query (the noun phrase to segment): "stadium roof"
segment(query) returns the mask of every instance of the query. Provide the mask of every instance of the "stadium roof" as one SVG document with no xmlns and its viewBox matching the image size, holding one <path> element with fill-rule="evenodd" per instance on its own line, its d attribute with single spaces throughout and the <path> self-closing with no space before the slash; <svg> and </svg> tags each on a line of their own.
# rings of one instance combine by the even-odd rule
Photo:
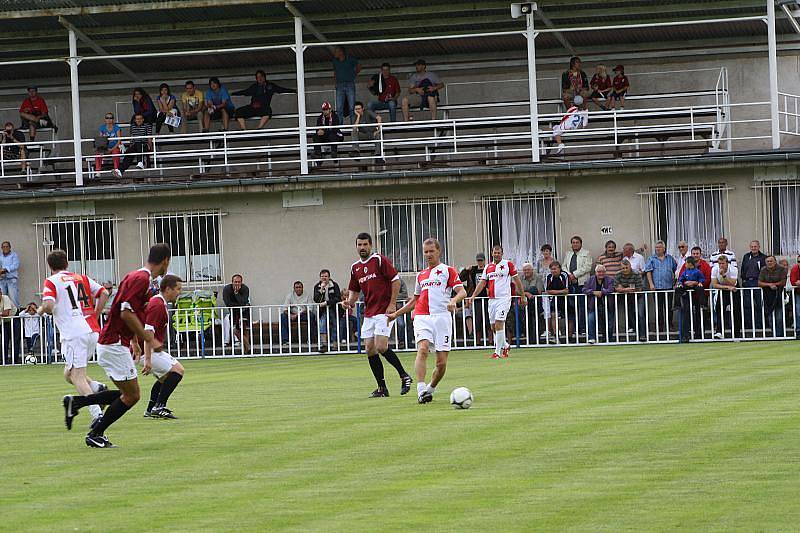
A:
<svg viewBox="0 0 800 533">
<path fill-rule="evenodd" d="M 310 43 L 366 40 L 380 38 L 426 37 L 487 32 L 518 31 L 524 29 L 524 19 L 511 19 L 508 0 L 447 0 L 433 3 L 429 0 L 257 0 L 129 1 L 118 2 L 83 0 L 65 1 L 5 0 L 0 17 L 0 62 L 68 56 L 67 27 L 72 25 L 79 33 L 79 54 L 85 57 L 109 54 L 121 54 L 293 44 L 293 16 L 300 13 L 306 22 L 305 40 Z M 537 36 L 537 56 L 540 60 L 552 55 L 591 54 L 599 49 L 667 51 L 708 50 L 709 41 L 716 47 L 742 49 L 766 45 L 765 26 L 760 20 L 740 20 L 718 24 L 700 24 L 653 28 L 635 28 L 563 33 L 552 33 L 553 29 L 712 19 L 737 19 L 766 16 L 764 0 L 709 0 L 675 1 L 624 0 L 600 2 L 583 0 L 541 1 L 536 26 L 552 31 Z M 363 60 L 424 55 L 464 56 L 502 53 L 524 58 L 525 48 L 523 35 L 501 35 L 418 42 L 352 45 L 351 52 Z M 122 66 L 129 74 L 201 70 L 248 68 L 254 65 L 294 65 L 294 53 L 285 49 L 238 54 L 205 54 L 199 57 L 164 58 L 152 57 L 125 59 Z M 20 80 L 66 79 L 67 67 L 61 62 L 0 66 L 5 85 L 17 85 Z M 83 61 L 80 74 L 95 79 L 119 79 L 120 66 L 104 61 Z M 797 38 L 787 18 L 780 16 L 776 27 L 784 46 Z M 329 53 L 323 46 L 306 51 L 307 64 L 329 60 Z"/>
</svg>

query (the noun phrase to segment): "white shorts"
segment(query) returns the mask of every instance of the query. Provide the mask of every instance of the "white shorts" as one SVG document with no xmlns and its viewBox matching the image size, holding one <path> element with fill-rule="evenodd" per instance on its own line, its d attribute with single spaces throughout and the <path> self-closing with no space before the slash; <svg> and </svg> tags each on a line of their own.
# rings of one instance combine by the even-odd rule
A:
<svg viewBox="0 0 800 533">
<path fill-rule="evenodd" d="M 381 314 L 371 317 L 364 317 L 361 328 L 361 339 L 368 339 L 377 336 L 391 337 L 394 321 L 387 323 L 387 318 L 386 314 Z"/>
<path fill-rule="evenodd" d="M 452 316 L 448 313 L 440 313 L 433 315 L 416 315 L 413 320 L 415 340 L 417 344 L 422 340 L 426 340 L 433 344 L 436 352 L 449 352 L 451 348 L 452 335 L 453 331 Z"/>
<path fill-rule="evenodd" d="M 488 318 L 490 323 L 506 320 L 511 306 L 511 297 L 507 298 L 495 298 L 489 299 L 488 308 Z"/>
<path fill-rule="evenodd" d="M 130 349 L 120 344 L 108 345 L 101 345 L 97 344 L 98 363 L 104 370 L 110 379 L 114 381 L 125 381 L 135 379 L 137 375 Z"/>
<path fill-rule="evenodd" d="M 164 376 L 169 373 L 173 365 L 177 363 L 177 360 L 164 350 L 160 352 L 152 352 L 151 357 L 151 372 L 157 379 L 161 379 Z M 139 358 L 140 365 L 143 364 L 143 358 Z"/>
<path fill-rule="evenodd" d="M 71 339 L 61 339 L 61 351 L 65 360 L 65 365 L 67 369 L 76 368 L 86 368 L 88 359 L 94 354 L 98 339 L 98 333 L 94 332 Z"/>
</svg>

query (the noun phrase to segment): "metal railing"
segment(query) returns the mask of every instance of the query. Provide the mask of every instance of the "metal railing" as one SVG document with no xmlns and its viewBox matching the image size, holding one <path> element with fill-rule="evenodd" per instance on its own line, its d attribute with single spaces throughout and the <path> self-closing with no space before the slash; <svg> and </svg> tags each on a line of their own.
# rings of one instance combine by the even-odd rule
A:
<svg viewBox="0 0 800 533">
<path fill-rule="evenodd" d="M 800 95 L 783 92 L 778 92 L 779 114 L 779 127 L 780 133 L 789 135 L 800 136 Z"/>
<path fill-rule="evenodd" d="M 529 115 L 513 115 L 441 120 L 364 124 L 356 131 L 352 125 L 309 127 L 308 160 L 313 167 L 331 161 L 338 170 L 384 169 L 386 165 L 428 165 L 511 164 L 530 160 Z M 667 107 L 655 109 L 592 111 L 588 128 L 564 132 L 565 158 L 609 158 L 661 156 L 666 150 L 722 150 L 733 142 L 770 138 L 767 129 L 763 135 L 752 126 L 769 122 L 768 118 L 732 119 L 731 110 L 746 108 L 750 114 L 762 107 L 766 110 L 769 102 L 731 104 L 725 100 L 719 104 Z M 152 147 L 143 148 L 141 153 L 117 155 L 101 154 L 107 163 L 114 157 L 132 157 L 131 172 L 141 175 L 184 178 L 189 174 L 265 171 L 270 175 L 297 173 L 301 167 L 300 128 L 270 128 L 261 130 L 159 135 L 151 137 Z M 21 171 L 21 159 L 10 159 L 3 153 L 0 158 L 1 178 L 21 178 L 27 181 L 68 180 L 74 175 L 72 155 L 55 155 L 48 158 L 49 167 Z M 552 127 L 562 119 L 561 113 L 541 114 L 539 123 L 542 154 L 549 155 L 547 149 L 552 140 Z M 83 161 L 89 179 L 96 177 L 94 139 L 82 139 Z M 338 129 L 342 136 L 315 143 L 313 137 L 319 128 L 325 133 Z M 143 138 L 119 137 L 127 145 Z M 51 141 L 55 149 L 70 140 Z"/>
<path fill-rule="evenodd" d="M 514 347 L 533 347 L 611 345 L 646 343 L 715 342 L 800 339 L 800 296 L 792 290 L 771 291 L 758 288 L 740 288 L 732 291 L 717 289 L 684 292 L 671 290 L 624 293 L 613 292 L 601 297 L 585 294 L 537 295 L 522 306 L 514 299 L 506 322 L 507 340 Z M 317 304 L 296 306 L 290 311 L 286 305 L 269 305 L 240 308 L 210 307 L 170 310 L 170 327 L 165 349 L 177 358 L 213 358 L 306 355 L 325 353 L 363 353 L 364 346 L 359 334 L 363 315 L 361 303 L 349 312 L 340 306 L 330 310 Z M 59 338 L 50 317 L 17 317 L 3 318 L 0 334 L 2 365 L 22 365 L 30 354 L 40 363 L 60 363 Z M 493 338 L 488 319 L 488 298 L 477 298 L 471 308 L 460 307 L 453 315 L 453 349 L 493 349 Z M 390 343 L 397 350 L 414 350 L 413 320 L 410 314 L 396 320 Z M 39 337 L 31 341 L 25 334 L 25 320 L 39 320 Z"/>
</svg>

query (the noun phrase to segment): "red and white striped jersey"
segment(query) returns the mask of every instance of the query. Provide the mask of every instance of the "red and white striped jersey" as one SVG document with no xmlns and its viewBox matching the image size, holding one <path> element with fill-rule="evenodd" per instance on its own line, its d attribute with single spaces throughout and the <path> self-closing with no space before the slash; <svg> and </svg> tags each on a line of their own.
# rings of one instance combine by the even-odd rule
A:
<svg viewBox="0 0 800 533">
<path fill-rule="evenodd" d="M 514 264 L 510 261 L 504 259 L 497 263 L 492 262 L 488 264 L 483 273 L 481 279 L 487 281 L 489 298 L 510 298 L 513 294 L 511 286 L 512 278 L 517 275 L 517 270 Z"/>
<path fill-rule="evenodd" d="M 100 328 L 94 312 L 95 299 L 107 289 L 86 275 L 72 273 L 68 271 L 61 271 L 47 278 L 44 283 L 42 300 L 53 300 L 55 304 L 53 312 L 54 321 L 63 339 L 73 339 L 94 332 L 99 332 Z"/>
<path fill-rule="evenodd" d="M 455 287 L 464 285 L 453 267 L 443 264 L 433 267 L 426 268 L 417 275 L 414 295 L 418 296 L 414 311 L 414 315 L 428 315 L 448 313 L 447 307 Z"/>
</svg>

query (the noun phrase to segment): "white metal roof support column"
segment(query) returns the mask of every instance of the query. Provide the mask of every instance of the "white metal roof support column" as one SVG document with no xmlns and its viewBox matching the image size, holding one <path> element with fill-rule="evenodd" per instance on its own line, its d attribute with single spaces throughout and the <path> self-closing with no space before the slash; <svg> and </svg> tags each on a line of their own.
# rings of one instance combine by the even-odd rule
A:
<svg viewBox="0 0 800 533">
<path fill-rule="evenodd" d="M 779 111 L 778 100 L 778 81 L 777 58 L 776 33 L 775 24 L 775 9 L 774 0 L 767 0 L 768 51 L 769 71 L 770 109 L 772 144 L 772 149 L 780 149 Z"/>
<path fill-rule="evenodd" d="M 68 60 L 70 71 L 71 100 L 73 140 L 75 180 L 76 186 L 83 186 L 81 139 L 80 105 L 79 88 L 78 67 L 80 60 L 77 54 L 77 38 L 75 32 L 71 29 L 68 30 L 69 42 L 69 56 Z"/>
<path fill-rule="evenodd" d="M 539 138 L 538 125 L 538 103 L 536 77 L 536 65 L 535 42 L 536 34 L 534 30 L 534 17 L 533 12 L 526 14 L 527 26 L 526 37 L 527 43 L 528 80 L 529 88 L 530 115 L 532 152 L 532 161 L 537 164 L 540 160 Z"/>
<path fill-rule="evenodd" d="M 301 173 L 304 175 L 309 173 L 308 162 L 307 137 L 306 110 L 305 94 L 304 71 L 304 52 L 305 48 L 303 44 L 303 23 L 301 17 L 294 17 L 295 39 L 296 68 L 297 88 L 298 112 L 299 137 L 300 151 Z"/>
</svg>

